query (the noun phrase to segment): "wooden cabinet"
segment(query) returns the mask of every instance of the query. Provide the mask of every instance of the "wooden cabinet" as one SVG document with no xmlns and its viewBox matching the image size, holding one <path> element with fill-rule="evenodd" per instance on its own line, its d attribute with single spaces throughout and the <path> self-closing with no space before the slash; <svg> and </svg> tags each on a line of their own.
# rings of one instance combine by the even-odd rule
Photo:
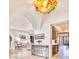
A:
<svg viewBox="0 0 79 59">
<path fill-rule="evenodd" d="M 57 43 L 57 31 L 56 28 L 54 26 L 52 26 L 52 40 L 56 41 L 54 43 Z M 52 45 L 52 56 L 53 56 L 58 53 L 58 50 L 59 48 L 58 48 L 59 46 L 58 45 Z M 52 42 L 53 43 L 53 42 Z"/>
<path fill-rule="evenodd" d="M 53 56 L 58 53 L 59 49 L 58 51 L 59 47 L 58 45 L 52 45 L 52 56 Z"/>
<path fill-rule="evenodd" d="M 53 25 L 52 28 L 52 40 L 56 40 L 56 29 Z"/>
</svg>

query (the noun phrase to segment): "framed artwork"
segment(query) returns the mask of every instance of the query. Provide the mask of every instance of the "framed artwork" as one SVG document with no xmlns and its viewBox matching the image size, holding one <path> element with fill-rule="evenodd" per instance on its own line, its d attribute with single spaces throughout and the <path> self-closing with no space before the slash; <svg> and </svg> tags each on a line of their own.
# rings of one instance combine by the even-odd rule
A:
<svg viewBox="0 0 79 59">
<path fill-rule="evenodd" d="M 44 39 L 45 35 L 44 33 L 40 34 L 35 34 L 35 39 Z"/>
</svg>

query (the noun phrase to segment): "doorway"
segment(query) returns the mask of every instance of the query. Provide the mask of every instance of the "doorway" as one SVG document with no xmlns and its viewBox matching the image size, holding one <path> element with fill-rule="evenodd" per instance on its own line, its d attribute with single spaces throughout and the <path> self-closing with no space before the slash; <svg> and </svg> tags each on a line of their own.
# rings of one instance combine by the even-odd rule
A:
<svg viewBox="0 0 79 59">
<path fill-rule="evenodd" d="M 68 59 L 69 55 L 68 53 L 69 51 L 69 25 L 68 21 L 66 22 L 62 22 L 57 24 L 53 24 L 51 27 L 52 31 L 51 30 L 52 37 L 51 35 L 52 39 L 52 56 L 57 55 L 59 55 L 57 56 L 61 55 L 61 59 L 63 57 Z"/>
</svg>

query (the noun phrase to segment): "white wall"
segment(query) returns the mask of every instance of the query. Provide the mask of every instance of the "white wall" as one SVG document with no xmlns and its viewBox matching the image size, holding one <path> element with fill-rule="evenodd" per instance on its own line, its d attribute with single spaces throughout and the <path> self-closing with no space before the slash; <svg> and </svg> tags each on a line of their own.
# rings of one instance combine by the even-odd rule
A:
<svg viewBox="0 0 79 59">
<path fill-rule="evenodd" d="M 45 38 L 46 39 L 42 40 L 42 45 L 50 45 L 51 43 L 51 38 L 52 40 L 51 36 L 52 32 L 51 34 L 51 26 L 49 25 L 57 23 L 59 23 L 67 20 L 63 20 L 55 21 L 53 23 L 53 21 L 49 19 L 49 20 L 46 21 L 42 27 L 43 28 L 39 30 L 38 28 L 38 30 L 34 30 L 34 34 L 46 33 L 45 34 Z M 36 42 L 38 40 L 35 40 L 35 44 L 39 44 Z"/>
</svg>

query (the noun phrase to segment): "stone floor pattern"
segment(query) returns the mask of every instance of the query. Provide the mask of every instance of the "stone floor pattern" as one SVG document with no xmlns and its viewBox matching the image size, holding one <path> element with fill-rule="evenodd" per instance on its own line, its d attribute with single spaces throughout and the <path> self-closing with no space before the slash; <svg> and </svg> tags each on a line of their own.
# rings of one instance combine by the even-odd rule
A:
<svg viewBox="0 0 79 59">
<path fill-rule="evenodd" d="M 31 52 L 29 50 L 28 52 L 26 48 L 19 48 L 21 49 L 10 50 L 10 59 L 47 59 L 43 57 L 39 57 L 37 56 L 31 55 Z M 49 59 L 59 59 L 61 58 L 57 55 L 56 55 L 53 57 Z"/>
</svg>

